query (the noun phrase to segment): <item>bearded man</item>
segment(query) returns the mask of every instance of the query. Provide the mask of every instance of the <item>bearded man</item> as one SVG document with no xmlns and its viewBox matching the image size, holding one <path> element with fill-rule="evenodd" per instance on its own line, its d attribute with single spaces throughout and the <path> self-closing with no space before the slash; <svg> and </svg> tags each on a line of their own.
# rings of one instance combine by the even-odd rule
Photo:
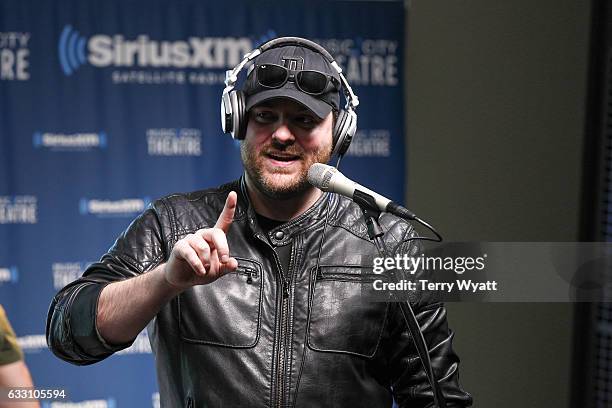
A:
<svg viewBox="0 0 612 408">
<path fill-rule="evenodd" d="M 99 262 L 91 265 L 81 278 L 63 288 L 52 301 L 47 324 L 48 343 L 56 355 L 75 364 L 93 364 L 128 346 L 146 325 L 155 356 L 162 407 L 391 407 L 394 400 L 400 407 L 428 407 L 433 405 L 433 394 L 398 306 L 391 303 L 368 303 L 361 299 L 360 281 L 371 271 L 362 262 L 376 255 L 376 246 L 368 239 L 359 207 L 346 198 L 320 191 L 307 182 L 307 171 L 313 163 L 327 163 L 334 147 L 333 132 L 339 109 L 340 74 L 314 47 L 281 44 L 258 54 L 243 88 L 246 125 L 240 150 L 245 172 L 239 180 L 211 189 L 168 196 L 157 200 L 131 224 Z M 431 353 L 432 364 L 448 406 L 470 406 L 472 398 L 458 385 L 458 358 L 451 348 L 453 334 L 448 328 L 444 306 L 427 293 L 418 293 L 412 305 Z M 409 223 L 387 214 L 381 217 L 388 247 L 395 253 L 416 254 L 415 231 Z M 326 239 L 320 244 L 325 223 Z"/>
</svg>

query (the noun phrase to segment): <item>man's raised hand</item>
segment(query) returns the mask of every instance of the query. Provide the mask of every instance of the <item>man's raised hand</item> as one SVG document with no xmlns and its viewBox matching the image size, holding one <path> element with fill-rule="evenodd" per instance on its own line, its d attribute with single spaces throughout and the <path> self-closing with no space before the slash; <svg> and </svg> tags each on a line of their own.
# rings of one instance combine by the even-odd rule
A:
<svg viewBox="0 0 612 408">
<path fill-rule="evenodd" d="M 237 194 L 231 190 L 226 200 L 224 207 L 213 228 L 202 229 L 186 236 L 175 244 L 164 271 L 166 281 L 173 286 L 182 290 L 192 286 L 211 283 L 228 272 L 235 270 L 238 265 L 237 260 L 230 256 L 230 251 L 227 241 L 226 235 L 232 223 L 237 203 Z"/>
</svg>

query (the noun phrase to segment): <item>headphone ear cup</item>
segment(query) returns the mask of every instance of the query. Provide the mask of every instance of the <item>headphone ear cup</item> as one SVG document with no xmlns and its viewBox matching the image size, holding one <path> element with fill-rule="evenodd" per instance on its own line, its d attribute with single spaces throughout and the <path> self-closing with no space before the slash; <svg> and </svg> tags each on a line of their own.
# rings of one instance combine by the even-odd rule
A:
<svg viewBox="0 0 612 408">
<path fill-rule="evenodd" d="M 245 117 L 245 98 L 243 92 L 239 90 L 232 90 L 230 93 L 230 99 L 232 115 L 232 131 L 231 133 L 233 138 L 239 140 L 243 140 L 245 136 L 246 132 L 246 127 L 247 121 Z"/>
<path fill-rule="evenodd" d="M 356 113 L 350 109 L 348 110 L 341 110 L 337 119 L 333 135 L 334 145 L 332 155 L 341 156 L 346 153 L 355 134 L 356 130 L 357 118 Z"/>
<path fill-rule="evenodd" d="M 224 91 L 221 98 L 220 115 L 222 130 L 226 134 L 230 133 L 231 134 L 233 130 L 232 128 L 233 124 L 233 112 L 231 106 L 231 99 L 230 95 L 231 91 L 229 92 Z"/>
</svg>

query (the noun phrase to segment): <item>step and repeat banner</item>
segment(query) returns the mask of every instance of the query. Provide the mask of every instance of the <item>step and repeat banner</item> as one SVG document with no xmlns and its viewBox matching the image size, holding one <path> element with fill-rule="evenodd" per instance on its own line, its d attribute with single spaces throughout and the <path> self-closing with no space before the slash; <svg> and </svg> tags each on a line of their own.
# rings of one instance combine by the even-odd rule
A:
<svg viewBox="0 0 612 408">
<path fill-rule="evenodd" d="M 225 71 L 239 63 L 243 55 L 264 41 L 279 36 L 304 36 L 326 47 L 343 68 L 361 103 L 358 109 L 359 131 L 340 169 L 346 175 L 400 202 L 404 196 L 404 117 L 403 92 L 404 4 L 400 1 L 219 2 L 143 0 L 69 1 L 7 0 L 0 2 L 0 299 L 17 334 L 36 385 L 41 388 L 65 388 L 68 394 L 67 403 L 44 402 L 42 407 L 146 407 L 159 405 L 153 358 L 146 333 L 140 334 L 133 346 L 93 366 L 75 367 L 58 359 L 47 349 L 44 332 L 47 309 L 53 295 L 105 252 L 124 228 L 155 198 L 171 193 L 212 187 L 241 176 L 242 169 L 237 142 L 221 132 L 219 108 Z"/>
</svg>

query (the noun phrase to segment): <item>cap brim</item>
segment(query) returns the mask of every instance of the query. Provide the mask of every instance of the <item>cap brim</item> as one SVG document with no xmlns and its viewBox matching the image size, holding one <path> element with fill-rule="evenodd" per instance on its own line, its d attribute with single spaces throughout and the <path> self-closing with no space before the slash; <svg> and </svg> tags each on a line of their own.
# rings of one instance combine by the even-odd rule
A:
<svg viewBox="0 0 612 408">
<path fill-rule="evenodd" d="M 279 98 L 287 98 L 295 101 L 303 105 L 314 113 L 318 117 L 321 119 L 325 119 L 332 109 L 331 105 L 323 101 L 298 90 L 287 87 L 264 90 L 252 95 L 248 96 L 246 102 L 246 109 L 247 111 L 256 105 L 268 100 Z"/>
</svg>

